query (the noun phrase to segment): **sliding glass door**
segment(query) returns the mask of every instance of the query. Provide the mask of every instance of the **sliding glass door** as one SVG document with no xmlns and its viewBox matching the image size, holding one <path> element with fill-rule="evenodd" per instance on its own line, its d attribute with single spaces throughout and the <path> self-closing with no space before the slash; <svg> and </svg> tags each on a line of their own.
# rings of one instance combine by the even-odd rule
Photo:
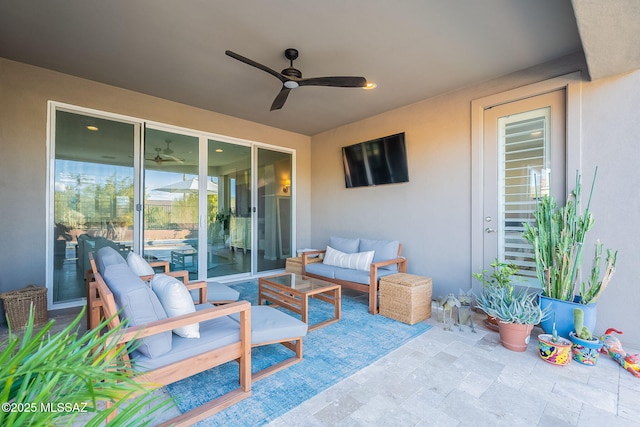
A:
<svg viewBox="0 0 640 427">
<path fill-rule="evenodd" d="M 188 270 L 190 279 L 237 278 L 284 267 L 286 258 L 293 254 L 293 189 L 292 152 L 264 148 L 257 143 L 207 135 L 200 132 L 99 113 L 85 113 L 53 105 L 52 110 L 52 131 L 51 212 L 49 216 L 52 272 L 48 280 L 52 304 L 76 305 L 86 298 L 87 272 L 90 268 L 88 256 L 106 245 L 112 247 L 125 256 L 133 250 L 147 259 L 169 261 L 172 270 Z"/>
<path fill-rule="evenodd" d="M 173 270 L 188 270 L 190 280 L 198 279 L 199 191 L 198 171 L 199 165 L 199 137 L 150 128 L 145 129 L 144 157 L 144 223 L 143 254 L 146 259 L 169 261 Z"/>
<path fill-rule="evenodd" d="M 257 272 L 284 268 L 286 259 L 292 254 L 292 154 L 287 152 L 281 152 L 257 147 L 258 178 L 257 183 Z"/>
<path fill-rule="evenodd" d="M 136 145 L 139 141 L 139 125 L 66 111 L 57 111 L 53 125 L 55 141 L 52 177 L 53 185 L 53 235 L 53 269 L 50 301 L 55 305 L 83 301 L 86 297 L 86 274 L 90 268 L 88 254 L 106 246 L 112 247 L 125 256 L 132 248 L 134 236 L 134 196 L 135 190 L 134 155 Z"/>
<path fill-rule="evenodd" d="M 212 187 L 207 196 L 207 278 L 226 276 L 251 272 L 252 227 L 251 154 L 252 147 L 209 139 L 207 143 L 207 185 Z"/>
</svg>

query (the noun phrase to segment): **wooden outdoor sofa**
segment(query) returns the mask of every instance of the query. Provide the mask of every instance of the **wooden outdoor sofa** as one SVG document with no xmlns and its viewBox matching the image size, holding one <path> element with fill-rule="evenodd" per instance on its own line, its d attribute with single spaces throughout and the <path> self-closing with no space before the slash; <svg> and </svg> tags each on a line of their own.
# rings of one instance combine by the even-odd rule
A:
<svg viewBox="0 0 640 427">
<path fill-rule="evenodd" d="M 310 262 L 310 260 L 322 254 L 326 254 L 327 250 L 321 250 L 305 251 L 302 255 L 302 275 L 323 280 L 340 285 L 345 288 L 367 293 L 369 297 L 369 313 L 378 314 L 378 282 L 381 277 L 399 272 L 406 273 L 406 258 L 401 256 L 402 246 L 398 241 L 391 241 L 351 238 L 331 237 L 329 247 L 339 251 L 348 256 L 355 255 L 367 251 L 374 251 L 373 261 L 368 266 L 368 272 L 338 265 L 328 265 L 326 255 L 322 263 L 316 262 Z"/>
</svg>

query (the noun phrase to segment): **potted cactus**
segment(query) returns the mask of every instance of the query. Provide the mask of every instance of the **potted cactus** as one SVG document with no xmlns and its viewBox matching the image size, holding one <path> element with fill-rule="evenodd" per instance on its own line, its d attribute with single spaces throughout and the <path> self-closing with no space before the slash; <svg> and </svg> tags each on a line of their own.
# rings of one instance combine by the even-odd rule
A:
<svg viewBox="0 0 640 427">
<path fill-rule="evenodd" d="M 572 343 L 572 358 L 579 363 L 590 366 L 595 366 L 598 359 L 599 351 L 602 346 L 602 342 L 598 337 L 594 337 L 588 327 L 584 325 L 584 311 L 577 307 L 574 311 L 574 323 L 575 331 L 570 332 L 570 339 Z"/>
<path fill-rule="evenodd" d="M 587 203 L 583 211 L 581 204 L 581 175 L 576 171 L 576 184 L 564 206 L 559 207 L 551 195 L 545 195 L 537 198 L 536 208 L 533 214 L 535 220 L 533 224 L 527 222 L 523 223 L 524 229 L 523 238 L 533 246 L 536 265 L 536 272 L 542 288 L 540 299 L 540 306 L 547 307 L 556 314 L 557 331 L 560 336 L 568 338 L 573 325 L 573 308 L 581 308 L 585 314 L 585 324 L 595 328 L 598 298 L 608 285 L 615 271 L 617 252 L 608 249 L 603 253 L 603 244 L 598 240 L 595 246 L 591 272 L 583 283 L 578 282 L 582 265 L 582 254 L 586 235 L 595 223 L 590 207 L 598 170 L 596 167 Z M 551 333 L 551 317 L 540 324 L 545 333 Z"/>
<path fill-rule="evenodd" d="M 565 366 L 571 362 L 571 352 L 572 342 L 568 339 L 559 336 L 556 327 L 556 313 L 553 313 L 552 328 L 552 333 L 548 334 L 542 334 L 538 335 L 539 356 L 545 361 L 553 365 L 560 366 Z"/>
</svg>

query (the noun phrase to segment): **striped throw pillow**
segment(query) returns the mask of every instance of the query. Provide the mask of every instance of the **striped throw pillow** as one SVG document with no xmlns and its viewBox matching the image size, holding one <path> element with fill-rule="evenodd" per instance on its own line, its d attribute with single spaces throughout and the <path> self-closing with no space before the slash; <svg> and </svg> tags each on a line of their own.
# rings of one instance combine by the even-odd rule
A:
<svg viewBox="0 0 640 427">
<path fill-rule="evenodd" d="M 372 263 L 375 251 L 371 251 L 348 254 L 337 250 L 327 245 L 327 248 L 323 263 L 329 265 L 345 268 L 360 270 L 369 271 L 370 265 Z"/>
</svg>

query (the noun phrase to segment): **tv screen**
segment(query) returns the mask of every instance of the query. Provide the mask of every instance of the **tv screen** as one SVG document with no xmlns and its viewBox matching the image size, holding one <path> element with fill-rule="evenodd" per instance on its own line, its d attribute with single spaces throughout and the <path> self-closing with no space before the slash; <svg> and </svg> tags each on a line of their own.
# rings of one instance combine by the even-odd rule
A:
<svg viewBox="0 0 640 427">
<path fill-rule="evenodd" d="M 405 137 L 405 132 L 355 144 L 342 148 L 346 188 L 408 182 L 408 173 Z"/>
</svg>

